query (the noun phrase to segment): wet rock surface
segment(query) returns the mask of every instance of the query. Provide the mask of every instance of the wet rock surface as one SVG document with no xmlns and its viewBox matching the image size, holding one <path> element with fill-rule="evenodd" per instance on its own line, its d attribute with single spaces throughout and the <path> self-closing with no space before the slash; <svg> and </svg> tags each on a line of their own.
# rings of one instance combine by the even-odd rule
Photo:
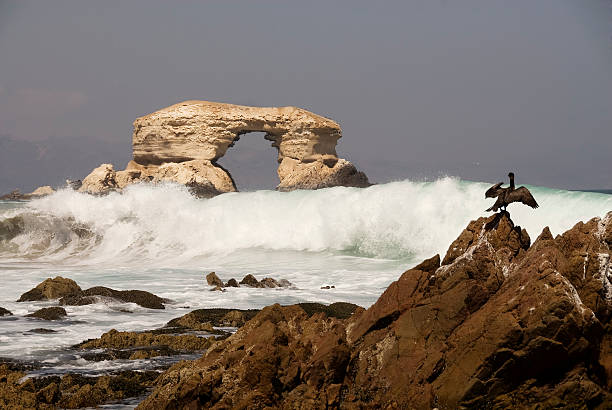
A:
<svg viewBox="0 0 612 410">
<path fill-rule="evenodd" d="M 210 272 L 206 277 L 207 283 L 208 285 L 217 287 L 223 287 L 224 285 L 220 278 L 217 276 L 215 272 Z"/>
<path fill-rule="evenodd" d="M 102 286 L 98 286 L 83 290 L 74 280 L 58 276 L 56 277 L 47 279 L 29 291 L 21 295 L 18 302 L 51 300 L 55 299 L 59 299 L 59 304 L 66 306 L 77 306 L 86 305 L 99 302 L 103 298 L 110 298 L 121 302 L 134 303 L 146 308 L 155 309 L 165 309 L 164 304 L 168 301 L 149 292 L 140 290 L 116 290 Z"/>
<path fill-rule="evenodd" d="M 176 364 L 157 379 L 155 391 L 138 407 L 144 409 L 191 407 L 222 408 L 432 408 L 611 408 L 612 353 L 610 331 L 610 313 L 612 305 L 609 230 L 612 214 L 580 224 L 554 239 L 546 228 L 530 247 L 530 237 L 503 213 L 471 222 L 451 246 L 444 258 L 435 256 L 407 271 L 387 289 L 375 304 L 366 310 L 358 308 L 337 318 L 304 305 L 266 307 L 230 337 L 213 345 L 200 360 Z"/>
<path fill-rule="evenodd" d="M 139 372 L 135 371 L 125 371 L 115 374 L 93 377 L 67 374 L 62 377 L 54 376 L 22 380 L 26 375 L 23 371 L 5 364 L 0 364 L 0 408 L 7 409 L 44 409 L 93 407 L 105 403 L 141 395 L 151 386 L 160 373 L 152 371 Z"/>
<path fill-rule="evenodd" d="M 9 310 L 4 308 L 0 307 L 0 317 L 5 316 L 11 316 L 12 314 Z"/>
<path fill-rule="evenodd" d="M 99 302 L 101 297 L 110 298 L 123 302 L 134 303 L 146 308 L 153 309 L 165 309 L 164 304 L 166 300 L 149 292 L 140 290 L 116 290 L 101 286 L 97 286 L 85 290 L 78 295 L 72 295 L 64 297 L 59 301 L 60 305 L 77 306 L 86 305 Z"/>
<path fill-rule="evenodd" d="M 47 279 L 29 291 L 21 295 L 18 302 L 31 301 L 36 301 L 56 299 L 63 297 L 82 294 L 82 290 L 74 280 L 57 276 L 57 277 Z"/>
<path fill-rule="evenodd" d="M 213 308 L 211 309 L 198 309 L 180 317 L 169 321 L 166 326 L 168 328 L 178 328 L 198 330 L 212 330 L 213 326 L 218 327 L 239 327 L 255 316 L 261 310 L 255 309 L 244 310 L 234 309 Z"/>
<path fill-rule="evenodd" d="M 48 307 L 44 308 L 38 310 L 33 313 L 26 315 L 26 317 L 30 317 L 35 318 L 46 320 L 59 320 L 64 318 L 68 315 L 65 309 L 60 307 Z"/>
</svg>

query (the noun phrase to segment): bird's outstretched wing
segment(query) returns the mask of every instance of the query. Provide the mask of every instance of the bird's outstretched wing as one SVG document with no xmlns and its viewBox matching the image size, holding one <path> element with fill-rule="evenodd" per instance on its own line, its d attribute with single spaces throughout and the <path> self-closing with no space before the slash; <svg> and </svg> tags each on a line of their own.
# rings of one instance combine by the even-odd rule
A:
<svg viewBox="0 0 612 410">
<path fill-rule="evenodd" d="M 499 187 L 504 183 L 502 182 L 501 182 L 494 185 L 485 192 L 485 198 L 494 198 L 498 196 L 503 190 L 504 189 Z"/>
<path fill-rule="evenodd" d="M 526 187 L 522 186 L 508 193 L 505 199 L 508 204 L 514 202 L 521 202 L 533 208 L 538 208 L 539 206 L 534 198 L 530 192 Z"/>
</svg>

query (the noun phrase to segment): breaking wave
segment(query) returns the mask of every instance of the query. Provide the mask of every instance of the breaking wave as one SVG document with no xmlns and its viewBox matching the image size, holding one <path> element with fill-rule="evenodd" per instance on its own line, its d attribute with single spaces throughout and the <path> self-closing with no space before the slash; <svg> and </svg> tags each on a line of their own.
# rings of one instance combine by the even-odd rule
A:
<svg viewBox="0 0 612 410">
<path fill-rule="evenodd" d="M 338 187 L 314 191 L 298 191 L 290 192 L 262 191 L 224 194 L 211 199 L 196 199 L 179 185 L 132 185 L 123 192 L 97 197 L 64 190 L 18 207 L 0 210 L 0 259 L 7 261 L 40 261 L 120 265 L 146 263 L 153 266 L 177 266 L 212 256 L 226 255 L 243 250 L 330 252 L 335 254 L 384 259 L 404 259 L 421 258 L 444 252 L 469 221 L 488 213 L 483 211 L 493 203 L 482 194 L 490 184 L 465 181 L 447 177 L 431 182 L 401 181 L 377 185 L 364 189 Z M 535 210 L 515 203 L 509 207 L 513 220 L 526 229 L 534 239 L 546 225 L 555 234 L 561 233 L 580 220 L 584 221 L 612 210 L 612 195 L 530 187 L 541 207 Z"/>
</svg>

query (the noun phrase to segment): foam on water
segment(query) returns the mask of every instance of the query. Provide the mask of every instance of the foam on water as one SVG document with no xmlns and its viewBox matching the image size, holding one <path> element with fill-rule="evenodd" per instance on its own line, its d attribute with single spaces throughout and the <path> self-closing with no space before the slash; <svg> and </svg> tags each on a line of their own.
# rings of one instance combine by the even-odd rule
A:
<svg viewBox="0 0 612 410">
<path fill-rule="evenodd" d="M 122 194 L 114 193 L 100 198 L 65 190 L 29 203 L 24 207 L 1 212 L 0 216 L 22 216 L 27 231 L 0 247 L 0 257 L 6 260 L 40 260 L 84 264 L 139 265 L 146 261 L 149 266 L 167 267 L 194 266 L 194 261 L 219 260 L 237 251 L 259 249 L 274 251 L 325 252 L 372 258 L 398 259 L 427 257 L 444 250 L 470 220 L 486 214 L 484 210 L 493 200 L 484 200 L 483 193 L 489 184 L 467 182 L 452 178 L 445 178 L 432 182 L 403 181 L 378 185 L 365 189 L 339 187 L 315 191 L 296 191 L 287 193 L 264 191 L 226 194 L 207 200 L 193 198 L 183 187 L 172 185 L 133 185 Z M 555 234 L 564 231 L 578 221 L 601 215 L 612 208 L 612 195 L 530 187 L 541 207 L 535 210 L 516 204 L 510 206 L 512 217 L 535 237 L 545 225 Z"/>
<path fill-rule="evenodd" d="M 0 221 L 17 216 L 25 227 L 24 232 L 9 240 L 0 241 L 0 273 L 4 282 L 0 289 L 0 306 L 12 311 L 16 317 L 0 319 L 0 356 L 53 360 L 70 346 L 88 338 L 97 337 L 112 328 L 120 330 L 141 330 L 159 327 L 171 319 L 195 309 L 215 307 L 258 308 L 275 303 L 287 304 L 309 301 L 323 302 L 348 301 L 366 307 L 375 302 L 384 289 L 404 271 L 425 258 L 445 251 L 469 221 L 489 213 L 483 211 L 493 203 L 482 194 L 491 184 L 462 181 L 455 178 L 443 178 L 433 182 L 402 181 L 378 185 L 363 189 L 339 187 L 315 191 L 274 192 L 266 191 L 225 194 L 207 200 L 194 198 L 182 187 L 175 185 L 134 185 L 120 193 L 97 197 L 66 190 L 23 204 L 0 202 Z M 67 307 L 68 319 L 60 322 L 44 322 L 22 316 L 55 302 L 14 302 L 20 295 L 45 279 L 57 275 L 72 278 L 83 288 L 100 285 L 121 289 L 143 289 L 174 301 L 163 310 L 151 310 L 132 305 L 106 303 L 84 306 Z M 527 229 L 533 239 L 548 225 L 555 235 L 580 222 L 612 211 L 612 195 L 529 187 L 541 206 L 535 210 L 516 203 L 509 207 L 513 220 Z M 212 269 L 225 281 L 251 273 L 260 279 L 265 276 L 288 279 L 295 285 L 289 289 L 230 288 L 225 292 L 209 292 L 203 277 Z M 59 331 L 51 334 L 35 334 L 28 330 L 42 327 Z M 56 366 L 89 366 L 63 360 Z M 320 289 L 325 285 L 335 285 L 334 289 Z"/>
</svg>

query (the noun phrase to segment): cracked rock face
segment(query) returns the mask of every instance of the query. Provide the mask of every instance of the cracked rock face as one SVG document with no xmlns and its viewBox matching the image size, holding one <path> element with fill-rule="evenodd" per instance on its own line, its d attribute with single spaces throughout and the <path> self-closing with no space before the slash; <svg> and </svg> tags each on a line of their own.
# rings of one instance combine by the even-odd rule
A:
<svg viewBox="0 0 612 410">
<path fill-rule="evenodd" d="M 337 158 L 336 145 L 342 134 L 340 126 L 332 120 L 296 107 L 253 107 L 203 101 L 185 101 L 136 119 L 134 123 L 133 144 L 133 159 L 125 171 L 114 171 L 107 163 L 94 170 L 83 182 L 82 192 L 102 193 L 121 188 L 131 183 L 143 181 L 148 182 L 173 181 L 189 186 L 199 195 L 198 188 L 205 193 L 199 196 L 207 196 L 237 190 L 228 170 L 223 169 L 216 162 L 243 135 L 250 132 L 266 132 L 265 138 L 278 150 L 279 190 L 314 189 L 336 186 L 348 186 L 365 187 L 370 185 L 365 174 L 358 171 L 350 161 Z"/>
<path fill-rule="evenodd" d="M 170 408 L 196 406 L 211 408 L 240 408 L 255 403 L 272 408 L 477 408 L 572 407 L 607 408 L 611 406 L 612 355 L 610 281 L 610 249 L 607 223 L 612 219 L 612 211 L 606 218 L 580 223 L 554 239 L 547 227 L 530 247 L 529 236 L 512 222 L 505 213 L 472 221 L 451 246 L 443 260 L 437 255 L 406 271 L 368 310 L 358 309 L 346 320 L 320 314 L 308 315 L 298 306 L 273 306 L 264 309 L 234 335 L 214 346 L 199 361 L 183 363 L 172 368 L 159 378 L 157 388 L 140 408 Z"/>
</svg>

